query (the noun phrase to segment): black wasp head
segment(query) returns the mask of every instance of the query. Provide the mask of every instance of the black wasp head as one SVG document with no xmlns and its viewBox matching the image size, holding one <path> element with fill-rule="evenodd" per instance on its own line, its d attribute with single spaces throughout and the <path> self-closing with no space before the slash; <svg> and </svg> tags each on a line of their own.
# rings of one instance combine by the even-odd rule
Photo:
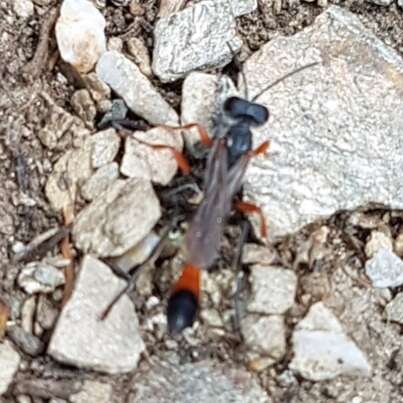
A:
<svg viewBox="0 0 403 403">
<path fill-rule="evenodd" d="M 168 326 L 169 333 L 173 335 L 181 333 L 185 328 L 192 326 L 195 319 L 198 307 L 197 299 L 193 293 L 189 291 L 185 290 L 181 290 L 172 294 L 170 298 L 169 298 L 167 310 Z"/>
<path fill-rule="evenodd" d="M 269 117 L 269 113 L 268 109 L 264 106 L 260 104 L 251 102 L 245 99 L 237 97 L 229 97 L 224 103 L 224 111 L 231 117 L 235 119 L 244 119 L 250 122 L 250 126 L 260 126 L 267 122 Z"/>
</svg>

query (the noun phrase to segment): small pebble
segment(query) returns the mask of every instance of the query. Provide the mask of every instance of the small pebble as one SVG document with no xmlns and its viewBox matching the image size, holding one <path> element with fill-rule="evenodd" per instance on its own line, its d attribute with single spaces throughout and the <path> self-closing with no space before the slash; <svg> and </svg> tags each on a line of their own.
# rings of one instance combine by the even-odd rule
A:
<svg viewBox="0 0 403 403">
<path fill-rule="evenodd" d="M 91 1 L 85 0 L 64 0 L 60 12 L 60 16 L 55 26 L 56 37 L 60 54 L 63 60 L 71 64 L 81 73 L 87 73 L 93 68 L 101 55 L 106 49 L 106 40 L 104 31 L 106 23 L 104 18 Z"/>
<path fill-rule="evenodd" d="M 63 271 L 52 266 L 41 262 L 30 262 L 21 271 L 18 277 L 18 285 L 25 290 L 28 294 L 41 293 L 51 293 L 59 286 L 64 284 L 65 282 Z"/>
<path fill-rule="evenodd" d="M 382 247 L 372 258 L 366 262 L 365 267 L 366 273 L 372 282 L 373 286 L 381 288 L 388 287 L 397 287 L 403 284 L 403 261 L 390 250 Z"/>
</svg>

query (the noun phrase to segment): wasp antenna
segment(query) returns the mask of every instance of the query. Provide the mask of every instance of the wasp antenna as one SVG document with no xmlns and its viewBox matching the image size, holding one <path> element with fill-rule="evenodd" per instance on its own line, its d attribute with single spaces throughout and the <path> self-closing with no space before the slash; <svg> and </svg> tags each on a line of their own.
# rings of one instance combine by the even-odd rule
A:
<svg viewBox="0 0 403 403">
<path fill-rule="evenodd" d="M 252 98 L 251 102 L 255 102 L 261 95 L 281 82 L 300 72 L 304 70 L 315 66 L 321 64 L 321 62 L 314 62 L 300 67 L 286 74 L 273 82 L 266 87 L 256 95 Z"/>
<path fill-rule="evenodd" d="M 229 42 L 227 42 L 227 45 L 230 50 L 233 57 L 234 62 L 239 71 L 241 76 L 242 76 L 242 79 L 244 87 L 244 97 L 247 101 L 249 97 L 248 84 L 247 86 L 246 76 L 243 69 L 243 66 L 237 56 L 235 51 L 234 50 L 231 46 Z"/>
</svg>

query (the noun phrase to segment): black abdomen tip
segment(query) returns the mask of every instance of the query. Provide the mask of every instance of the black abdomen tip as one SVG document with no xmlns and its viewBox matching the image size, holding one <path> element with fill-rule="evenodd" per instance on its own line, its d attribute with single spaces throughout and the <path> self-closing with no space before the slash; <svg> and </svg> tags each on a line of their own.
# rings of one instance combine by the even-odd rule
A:
<svg viewBox="0 0 403 403">
<path fill-rule="evenodd" d="M 182 332 L 186 328 L 192 326 L 195 319 L 198 307 L 198 303 L 197 299 L 193 293 L 189 291 L 185 290 L 181 290 L 173 293 L 170 297 L 168 301 L 167 313 L 168 323 L 168 329 L 170 334 L 177 334 Z"/>
</svg>

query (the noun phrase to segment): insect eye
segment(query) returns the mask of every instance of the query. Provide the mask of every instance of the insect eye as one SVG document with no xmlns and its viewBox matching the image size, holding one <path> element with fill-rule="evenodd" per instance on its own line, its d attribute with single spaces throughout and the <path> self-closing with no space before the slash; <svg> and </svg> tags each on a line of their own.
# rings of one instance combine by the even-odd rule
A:
<svg viewBox="0 0 403 403">
<path fill-rule="evenodd" d="M 243 108 L 244 110 L 244 105 L 245 101 L 243 99 L 236 97 L 230 97 L 224 102 L 224 106 L 223 107 L 225 112 L 229 113 L 231 116 L 236 117 L 242 114 Z"/>
<path fill-rule="evenodd" d="M 264 106 L 259 104 L 253 103 L 255 104 L 250 104 L 250 108 L 249 106 L 247 115 L 251 118 L 252 118 L 256 125 L 260 126 L 267 122 L 269 117 L 269 110 Z"/>
</svg>

